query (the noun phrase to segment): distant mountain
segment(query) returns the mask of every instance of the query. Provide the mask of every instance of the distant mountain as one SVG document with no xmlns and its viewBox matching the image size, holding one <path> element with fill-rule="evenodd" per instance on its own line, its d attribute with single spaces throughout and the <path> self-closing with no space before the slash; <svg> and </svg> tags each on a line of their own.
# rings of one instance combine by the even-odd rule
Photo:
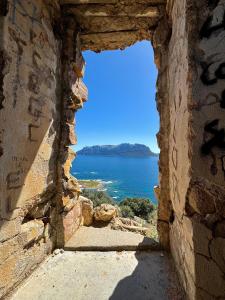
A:
<svg viewBox="0 0 225 300">
<path fill-rule="evenodd" d="M 122 143 L 124 144 L 116 145 L 101 145 L 103 146 L 98 145 L 89 147 L 85 147 L 76 153 L 79 155 L 93 155 L 112 156 L 120 156 L 137 157 L 141 157 L 156 156 L 159 154 L 153 153 L 150 149 L 150 148 L 145 145 L 140 144 L 136 144 Z"/>
</svg>

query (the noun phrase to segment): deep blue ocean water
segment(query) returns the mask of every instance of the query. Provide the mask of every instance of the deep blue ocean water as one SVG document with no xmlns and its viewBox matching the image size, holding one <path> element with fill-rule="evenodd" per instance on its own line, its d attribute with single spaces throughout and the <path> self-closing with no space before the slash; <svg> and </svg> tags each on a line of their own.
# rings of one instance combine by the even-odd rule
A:
<svg viewBox="0 0 225 300">
<path fill-rule="evenodd" d="M 146 157 L 137 158 L 131 157 L 121 157 L 117 156 L 113 157 L 101 156 L 92 156 L 78 155 L 76 159 L 73 162 L 71 170 L 71 174 L 78 179 L 91 179 L 104 181 L 104 189 L 106 189 L 107 193 L 117 201 L 120 201 L 127 197 L 139 197 L 151 199 L 154 204 L 158 203 L 154 195 L 153 187 L 158 184 L 158 157 Z"/>
</svg>

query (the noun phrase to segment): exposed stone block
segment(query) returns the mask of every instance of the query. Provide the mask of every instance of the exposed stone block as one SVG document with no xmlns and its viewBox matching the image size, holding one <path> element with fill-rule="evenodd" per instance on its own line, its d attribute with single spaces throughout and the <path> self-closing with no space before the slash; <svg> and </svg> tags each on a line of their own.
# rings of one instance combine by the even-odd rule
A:
<svg viewBox="0 0 225 300">
<path fill-rule="evenodd" d="M 146 31 L 143 32 L 139 30 L 135 30 L 133 31 L 115 32 L 111 32 L 105 33 L 107 32 L 99 33 L 81 34 L 80 39 L 81 37 L 82 50 L 86 50 L 99 51 L 107 50 L 124 49 L 129 46 L 133 45 L 135 43 L 139 40 L 151 40 L 152 35 L 152 31 L 144 32 Z"/>
<path fill-rule="evenodd" d="M 26 278 L 33 269 L 41 263 L 46 256 L 51 250 L 51 243 L 47 244 L 47 243 L 40 242 L 39 245 L 35 245 L 29 249 L 25 251 L 21 250 L 13 254 L 8 258 L 1 264 L 1 274 L 4 274 L 4 276 L 0 276 L 0 298 L 6 294 L 10 289 L 21 281 L 21 280 Z"/>
<path fill-rule="evenodd" d="M 82 103 L 86 101 L 87 101 L 88 97 L 88 92 L 87 88 L 83 82 L 81 78 L 77 79 L 75 83 L 73 84 L 72 89 L 73 94 L 76 99 L 78 99 L 80 103 Z M 75 108 L 76 110 L 76 105 Z"/>
<path fill-rule="evenodd" d="M 35 220 L 27 222 L 21 225 L 21 232 L 24 237 L 25 243 L 26 244 L 28 244 L 34 241 L 36 241 L 43 237 L 44 229 L 44 225 L 43 221 L 39 220 Z"/>
<path fill-rule="evenodd" d="M 81 223 L 82 215 L 81 206 L 80 202 L 77 201 L 77 202 L 73 208 L 67 213 L 63 213 L 62 217 L 63 219 L 63 230 L 64 240 L 65 242 L 69 240 L 79 227 Z"/>
<path fill-rule="evenodd" d="M 69 147 L 68 147 L 65 152 L 65 163 L 63 164 L 64 176 L 69 179 L 71 175 L 70 176 L 70 171 L 72 164 L 73 159 L 77 156 L 76 155 L 74 151 Z"/>
<path fill-rule="evenodd" d="M 212 239 L 212 231 L 210 230 L 196 218 L 195 217 L 191 218 L 185 217 L 184 216 L 182 226 L 183 224 L 183 238 L 185 238 L 193 250 L 194 252 L 210 257 L 209 248 L 209 243 Z"/>
<path fill-rule="evenodd" d="M 224 297 L 225 293 L 225 281 L 224 274 L 213 260 L 208 259 L 205 257 L 200 255 L 196 255 L 195 266 L 195 273 L 196 271 L 195 280 L 197 286 L 207 292 L 215 298 Z"/>
<path fill-rule="evenodd" d="M 158 22 L 158 18 L 150 18 L 146 17 L 138 18 L 125 16 L 121 17 L 117 16 L 111 17 L 98 17 L 100 16 L 91 17 L 87 18 L 85 22 L 82 22 L 82 17 L 78 16 L 77 15 L 77 19 L 79 23 L 82 23 L 82 34 L 86 34 L 93 33 L 97 34 L 99 33 L 120 32 L 132 30 L 135 31 L 147 31 L 151 29 L 155 28 Z"/>
<path fill-rule="evenodd" d="M 74 131 L 74 125 L 72 124 L 67 123 L 65 124 L 64 125 L 64 129 L 63 127 L 65 141 L 65 145 L 69 146 L 70 145 L 76 145 L 77 143 L 77 139 L 76 135 Z"/>
<path fill-rule="evenodd" d="M 187 283 L 189 290 L 190 292 L 191 290 L 191 294 L 194 294 L 195 287 L 190 285 L 194 284 L 191 282 L 195 280 L 195 272 L 196 274 L 195 267 L 195 260 L 196 258 L 194 250 L 186 241 L 181 241 L 180 244 L 179 251 L 181 255 L 180 257 L 181 259 L 180 263 L 181 263 L 180 267 L 183 267 L 183 271 L 188 282 Z"/>
<path fill-rule="evenodd" d="M 76 47 L 76 54 L 75 63 L 73 63 L 73 68 L 75 72 L 78 77 L 78 78 L 82 78 L 84 77 L 85 69 L 85 61 L 82 54 L 81 49 L 78 47 Z"/>
<path fill-rule="evenodd" d="M 210 244 L 210 253 L 214 262 L 216 262 L 219 268 L 225 273 L 225 238 L 214 238 Z"/>
<path fill-rule="evenodd" d="M 80 193 L 81 191 L 79 183 L 75 178 L 71 176 L 67 183 L 66 187 L 68 191 L 69 191 L 75 194 L 75 195 Z"/>
<path fill-rule="evenodd" d="M 81 202 L 82 212 L 82 225 L 86 226 L 90 226 L 93 222 L 94 211 L 93 206 L 93 202 L 89 199 L 82 196 L 79 196 L 79 201 Z"/>
<path fill-rule="evenodd" d="M 160 193 L 160 197 L 158 213 L 158 219 L 162 221 L 169 222 L 171 214 L 171 204 L 167 197 L 164 197 L 164 193 Z"/>
<path fill-rule="evenodd" d="M 83 18 L 99 16 L 98 17 L 126 16 L 138 18 L 146 17 L 153 18 L 159 17 L 159 8 L 156 6 L 152 6 L 144 5 L 144 3 L 140 5 L 136 3 L 132 3 L 129 5 L 124 5 L 124 4 L 120 2 L 119 1 L 117 5 L 106 5 L 108 4 L 102 5 L 86 5 L 76 6 L 68 8 L 68 12 L 75 15 L 76 16 L 82 16 Z"/>
<path fill-rule="evenodd" d="M 224 221 L 217 223 L 217 224 L 214 231 L 216 237 L 218 237 L 225 238 L 225 219 Z"/>
<path fill-rule="evenodd" d="M 13 238 L 0 244 L 0 265 L 10 256 L 14 253 L 17 253 L 21 248 L 21 239 L 17 236 Z"/>
<path fill-rule="evenodd" d="M 49 202 L 45 202 L 47 203 L 43 203 L 36 206 L 32 208 L 29 212 L 29 216 L 34 219 L 38 219 L 44 217 L 47 213 L 49 210 L 51 206 L 51 203 Z"/>
<path fill-rule="evenodd" d="M 190 192 L 189 195 L 189 205 L 198 213 L 204 215 L 209 214 L 213 214 L 215 211 L 215 207 L 214 198 L 212 194 L 211 194 L 206 190 L 204 185 L 201 184 L 197 185 L 197 184 L 192 187 Z"/>
<path fill-rule="evenodd" d="M 70 198 L 70 196 L 63 196 L 62 201 L 63 205 L 63 209 L 65 212 L 69 212 L 74 206 L 76 204 L 77 200 L 76 198 Z"/>
<path fill-rule="evenodd" d="M 17 219 L 9 221 L 4 220 L 0 221 L 0 242 L 4 242 L 4 241 L 14 237 L 15 236 L 20 233 L 22 219 L 21 218 L 17 218 Z"/>
<path fill-rule="evenodd" d="M 69 109 L 66 107 L 64 111 L 64 118 L 65 122 L 71 124 L 71 125 L 75 125 L 75 114 L 73 109 Z"/>
</svg>

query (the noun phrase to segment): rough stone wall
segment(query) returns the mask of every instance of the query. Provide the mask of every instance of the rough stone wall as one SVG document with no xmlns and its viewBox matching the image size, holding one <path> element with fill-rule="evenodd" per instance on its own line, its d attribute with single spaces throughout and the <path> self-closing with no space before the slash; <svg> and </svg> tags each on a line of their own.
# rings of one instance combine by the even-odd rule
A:
<svg viewBox="0 0 225 300">
<path fill-rule="evenodd" d="M 69 146 L 77 143 L 76 135 L 74 131 L 75 123 L 74 115 L 77 110 L 83 107 L 83 103 L 87 100 L 88 95 L 88 91 L 82 80 L 83 76 L 84 76 L 85 64 L 81 51 L 78 27 L 75 20 L 71 16 L 63 15 L 62 40 L 62 84 L 63 90 L 61 108 L 61 123 L 62 129 L 60 139 L 60 143 L 58 167 L 59 187 L 57 205 L 57 214 L 58 218 L 57 223 L 57 245 L 62 246 L 75 232 L 80 226 L 82 218 L 81 213 L 81 202 L 79 201 L 80 189 L 77 180 L 71 176 L 70 171 L 71 163 L 75 156 L 75 155 Z"/>
<path fill-rule="evenodd" d="M 169 250 L 169 224 L 172 217 L 173 219 L 173 214 L 170 197 L 169 170 L 169 151 L 170 117 L 169 119 L 170 111 L 168 92 L 169 83 L 167 78 L 168 70 L 168 45 L 171 35 L 171 30 L 170 25 L 166 16 L 166 12 L 164 10 L 165 17 L 159 24 L 154 33 L 152 42 L 155 56 L 155 63 L 158 69 L 157 92 L 156 96 L 157 108 L 159 112 L 160 120 L 160 130 L 157 136 L 160 149 L 159 164 L 159 186 L 157 194 L 158 202 L 158 233 L 160 242 L 164 248 Z"/>
<path fill-rule="evenodd" d="M 73 16 L 76 20 L 79 26 L 82 50 L 92 50 L 98 52 L 104 50 L 124 49 L 125 48 L 132 45 L 138 41 L 151 39 L 159 21 L 163 16 L 166 0 L 126 0 L 122 1 L 116 0 L 77 0 L 61 0 L 62 8 L 65 15 Z"/>
<path fill-rule="evenodd" d="M 0 198 L 0 272 L 5 275 L 0 277 L 0 297 L 14 287 L 24 278 L 57 246 L 62 247 L 78 228 L 81 222 L 81 205 L 79 199 L 79 186 L 75 178 L 71 177 L 70 172 L 71 163 L 75 155 L 69 146 L 76 143 L 74 113 L 83 106 L 83 102 L 87 100 L 87 89 L 82 80 L 85 64 L 80 48 L 78 28 L 75 19 L 62 15 L 58 1 L 33 1 L 12 0 L 0 2 L 0 103 Z"/>
<path fill-rule="evenodd" d="M 58 134 L 60 126 L 59 107 L 61 94 L 58 82 L 60 74 L 60 44 L 54 35 L 54 24 L 59 13 L 59 7 L 57 1 L 30 1 L 11 0 L 1 1 L 0 30 L 0 202 L 0 286 L 0 297 L 6 293 L 12 286 L 17 284 L 38 264 L 42 261 L 47 254 L 51 252 L 56 236 L 54 226 L 55 202 L 55 196 L 57 192 L 57 166 L 56 162 L 58 154 L 59 138 Z"/>
<path fill-rule="evenodd" d="M 223 98 L 224 82 L 224 51 L 225 47 L 224 36 L 224 21 L 225 1 L 206 1 L 176 0 L 170 2 L 168 6 L 168 12 L 171 18 L 172 34 L 169 44 L 168 53 L 168 79 L 169 84 L 168 93 L 170 108 L 169 163 L 170 197 L 174 214 L 170 226 L 170 245 L 182 283 L 189 299 L 224 299 L 225 295 L 225 238 L 224 215 L 225 211 L 224 172 L 223 159 L 225 151 L 224 134 L 224 102 Z"/>
<path fill-rule="evenodd" d="M 170 110 L 170 124 L 169 147 L 169 175 L 170 197 L 172 204 L 172 208 L 174 212 L 174 219 L 170 226 L 170 245 L 172 254 L 175 260 L 180 277 L 187 294 L 190 299 L 197 299 L 195 286 L 192 276 L 195 277 L 195 263 L 192 231 L 193 232 L 191 219 L 187 218 L 185 210 L 186 202 L 186 197 L 191 177 L 190 171 L 191 165 L 190 156 L 190 121 L 191 113 L 188 106 L 191 89 L 189 57 L 189 27 L 187 21 L 187 0 L 178 1 L 174 0 L 168 8 L 168 12 L 171 18 L 172 34 L 169 44 L 168 63 L 168 75 L 169 86 L 168 91 Z"/>
</svg>

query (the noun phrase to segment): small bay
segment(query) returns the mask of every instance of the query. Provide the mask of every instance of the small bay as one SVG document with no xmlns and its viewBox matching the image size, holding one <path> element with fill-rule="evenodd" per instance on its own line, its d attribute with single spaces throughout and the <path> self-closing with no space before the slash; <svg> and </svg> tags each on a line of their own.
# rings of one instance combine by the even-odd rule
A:
<svg viewBox="0 0 225 300">
<path fill-rule="evenodd" d="M 71 170 L 71 174 L 78 179 L 91 180 L 101 180 L 104 184 L 103 190 L 105 190 L 115 200 L 119 202 L 127 197 L 132 197 L 149 198 L 156 205 L 157 201 L 154 195 L 153 187 L 158 184 L 158 156 L 140 157 L 131 157 L 109 156 L 87 155 L 78 155 L 73 162 Z"/>
</svg>

